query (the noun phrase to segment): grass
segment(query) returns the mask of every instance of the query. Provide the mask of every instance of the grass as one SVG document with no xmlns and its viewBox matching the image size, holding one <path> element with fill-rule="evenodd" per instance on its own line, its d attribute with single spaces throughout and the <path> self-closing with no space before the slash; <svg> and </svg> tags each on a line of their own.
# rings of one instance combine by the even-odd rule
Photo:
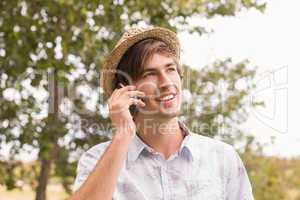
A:
<svg viewBox="0 0 300 200">
<path fill-rule="evenodd" d="M 18 189 L 10 190 L 12 191 L 7 191 L 6 188 L 0 185 L 0 199 L 3 200 L 34 200 L 35 198 L 35 191 L 34 191 L 27 185 L 24 186 L 22 190 Z M 47 187 L 47 194 L 48 200 L 63 200 L 67 199 L 68 195 L 65 192 L 60 184 L 49 184 Z"/>
</svg>

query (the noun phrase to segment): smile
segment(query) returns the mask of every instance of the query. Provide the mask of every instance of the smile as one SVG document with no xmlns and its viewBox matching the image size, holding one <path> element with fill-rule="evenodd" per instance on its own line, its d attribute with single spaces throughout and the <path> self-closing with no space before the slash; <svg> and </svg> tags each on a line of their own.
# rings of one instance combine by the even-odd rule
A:
<svg viewBox="0 0 300 200">
<path fill-rule="evenodd" d="M 155 98 L 155 100 L 162 102 L 170 101 L 174 99 L 176 95 L 177 94 L 168 94 L 166 95 L 165 95 Z"/>
</svg>

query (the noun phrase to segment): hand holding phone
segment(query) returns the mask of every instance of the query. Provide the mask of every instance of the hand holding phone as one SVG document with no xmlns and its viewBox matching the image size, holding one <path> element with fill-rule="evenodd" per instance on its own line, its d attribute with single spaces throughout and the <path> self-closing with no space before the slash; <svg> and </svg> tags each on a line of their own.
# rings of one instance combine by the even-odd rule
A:
<svg viewBox="0 0 300 200">
<path fill-rule="evenodd" d="M 121 132 L 128 133 L 130 133 L 130 135 L 135 134 L 136 130 L 136 128 L 135 124 L 133 120 L 133 117 L 131 112 L 136 112 L 137 108 L 137 107 L 142 106 L 141 107 L 145 106 L 145 103 L 140 99 L 146 96 L 143 92 L 136 90 L 136 86 L 130 85 L 125 86 L 121 84 L 121 88 L 115 89 L 110 97 L 108 101 L 109 112 L 109 116 L 111 120 L 113 127 Z"/>
</svg>

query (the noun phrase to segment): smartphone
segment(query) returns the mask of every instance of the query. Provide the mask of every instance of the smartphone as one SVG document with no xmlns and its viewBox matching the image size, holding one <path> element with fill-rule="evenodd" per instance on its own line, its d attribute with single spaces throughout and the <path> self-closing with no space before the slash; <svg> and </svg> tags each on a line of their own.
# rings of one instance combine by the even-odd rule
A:
<svg viewBox="0 0 300 200">
<path fill-rule="evenodd" d="M 138 107 L 135 105 L 131 105 L 129 108 L 129 110 L 132 116 L 135 116 L 139 111 Z"/>
<path fill-rule="evenodd" d="M 135 105 L 131 105 L 129 108 L 129 110 L 132 116 L 136 115 L 139 111 L 138 107 Z M 119 82 L 119 86 L 120 88 L 125 87 L 124 84 L 120 83 Z M 141 99 L 140 97 L 139 99 Z"/>
</svg>

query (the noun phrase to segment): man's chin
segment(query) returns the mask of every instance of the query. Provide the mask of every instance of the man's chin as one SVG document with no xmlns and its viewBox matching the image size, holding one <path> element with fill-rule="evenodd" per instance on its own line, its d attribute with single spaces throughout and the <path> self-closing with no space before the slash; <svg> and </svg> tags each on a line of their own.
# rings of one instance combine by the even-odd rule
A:
<svg viewBox="0 0 300 200">
<path fill-rule="evenodd" d="M 147 118 L 152 118 L 156 119 L 161 118 L 172 118 L 176 117 L 180 115 L 180 108 L 176 108 L 172 107 L 174 108 L 167 108 L 169 109 L 162 108 L 158 108 L 151 110 L 140 110 L 140 114 Z"/>
<path fill-rule="evenodd" d="M 164 110 L 166 111 L 161 111 L 156 114 L 157 117 L 162 118 L 171 118 L 178 117 L 180 114 L 180 110 L 172 111 Z"/>
</svg>

